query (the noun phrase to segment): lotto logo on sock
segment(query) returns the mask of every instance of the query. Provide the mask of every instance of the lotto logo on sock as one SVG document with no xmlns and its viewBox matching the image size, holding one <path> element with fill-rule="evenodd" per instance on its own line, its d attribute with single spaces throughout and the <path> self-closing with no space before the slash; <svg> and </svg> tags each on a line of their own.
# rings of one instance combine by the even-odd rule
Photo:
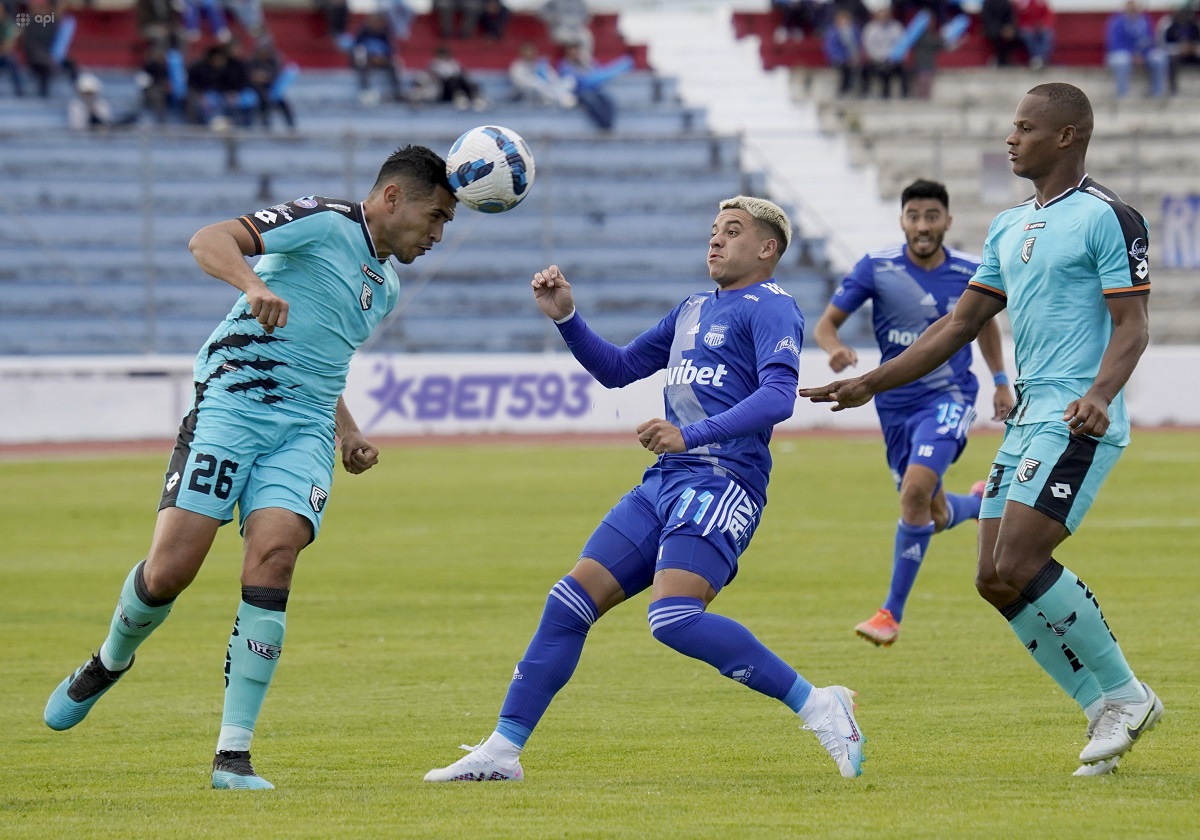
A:
<svg viewBox="0 0 1200 840">
<path fill-rule="evenodd" d="M 1073 611 L 1070 615 L 1060 621 L 1050 625 L 1050 628 L 1057 636 L 1062 637 L 1073 625 L 1077 619 L 1077 614 Z"/>
<path fill-rule="evenodd" d="M 253 653 L 267 660 L 276 660 L 280 657 L 281 651 L 281 647 L 276 645 L 271 645 L 251 639 L 247 639 L 247 647 Z"/>
<path fill-rule="evenodd" d="M 129 618 L 126 614 L 123 608 L 123 604 L 119 601 L 118 608 L 119 619 L 123 625 L 131 629 L 140 629 L 149 626 L 152 622 L 148 621 L 143 623 L 138 623 Z"/>
</svg>

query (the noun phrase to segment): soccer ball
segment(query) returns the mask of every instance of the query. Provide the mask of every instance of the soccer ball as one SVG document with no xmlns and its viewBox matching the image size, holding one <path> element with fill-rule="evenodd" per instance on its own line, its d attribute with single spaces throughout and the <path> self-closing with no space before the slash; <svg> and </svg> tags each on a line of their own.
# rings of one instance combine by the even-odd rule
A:
<svg viewBox="0 0 1200 840">
<path fill-rule="evenodd" d="M 515 132 L 507 128 L 496 126 L 479 126 L 468 131 L 459 137 L 452 146 L 446 160 L 448 177 L 456 198 L 471 209 L 487 213 L 500 213 L 514 208 L 528 195 L 535 178 L 535 163 L 527 143 Z"/>
</svg>

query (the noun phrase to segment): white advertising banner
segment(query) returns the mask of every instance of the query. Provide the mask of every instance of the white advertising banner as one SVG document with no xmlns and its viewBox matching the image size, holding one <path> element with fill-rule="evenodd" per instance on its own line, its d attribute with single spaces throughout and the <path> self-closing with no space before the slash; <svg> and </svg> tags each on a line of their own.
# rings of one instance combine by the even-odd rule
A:
<svg viewBox="0 0 1200 840">
<path fill-rule="evenodd" d="M 359 355 L 352 363 L 345 397 L 365 433 L 381 437 L 418 435 L 624 433 L 648 419 L 662 415 L 662 374 L 614 391 L 601 386 L 566 353 L 495 355 Z M 192 401 L 191 357 L 136 356 L 111 358 L 79 357 L 0 358 L 0 444 L 48 442 L 115 441 L 173 438 Z M 1149 347 L 1125 392 L 1134 424 L 1200 426 L 1200 389 L 1179 386 L 1193 380 L 1200 363 L 1200 346 Z M 877 428 L 876 414 L 871 406 L 835 413 L 801 399 L 781 430 L 861 430 Z M 822 352 L 813 348 L 802 353 L 801 384 L 814 386 L 834 379 Z M 977 357 L 975 371 L 981 382 L 978 404 L 980 417 L 990 416 L 991 376 Z M 879 357 L 863 349 L 856 373 L 871 369 Z"/>
</svg>

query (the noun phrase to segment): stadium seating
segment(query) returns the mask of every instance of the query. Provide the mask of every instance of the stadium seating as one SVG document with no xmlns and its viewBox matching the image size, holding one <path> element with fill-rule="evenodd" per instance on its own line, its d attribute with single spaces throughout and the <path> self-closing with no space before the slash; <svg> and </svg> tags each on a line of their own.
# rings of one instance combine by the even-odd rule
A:
<svg viewBox="0 0 1200 840">
<path fill-rule="evenodd" d="M 733 26 L 737 37 L 757 36 L 759 40 L 764 69 L 779 67 L 824 67 L 828 65 L 819 37 L 807 37 L 799 41 L 790 40 L 776 41 L 774 35 L 781 22 L 777 10 L 764 11 L 738 11 L 733 13 Z M 1055 66 L 1080 67 L 1102 67 L 1105 23 L 1111 12 L 1075 11 L 1061 11 L 1056 14 L 1054 61 Z M 973 19 L 971 27 L 955 49 L 942 52 L 937 59 L 939 68 L 959 68 L 985 66 L 992 57 L 991 49 L 983 35 L 977 19 Z"/>
<path fill-rule="evenodd" d="M 639 69 L 613 81 L 611 89 L 620 106 L 617 132 L 601 135 L 578 113 L 506 102 L 507 83 L 502 73 L 479 70 L 479 78 L 494 105 L 484 112 L 459 112 L 448 107 L 360 106 L 350 70 L 304 70 L 291 93 L 300 128 L 297 134 L 256 130 L 221 135 L 177 125 L 80 135 L 63 131 L 63 101 L 0 98 L 0 177 L 10 211 L 0 216 L 0 354 L 194 352 L 236 300 L 238 292 L 201 273 L 186 249 L 188 238 L 203 225 L 310 193 L 356 198 L 366 193 L 383 158 L 401 141 L 445 149 L 460 132 L 483 121 L 512 126 L 533 145 L 538 167 L 537 182 L 528 200 L 511 213 L 492 217 L 461 209 L 440 247 L 409 267 L 401 267 L 402 297 L 397 310 L 368 346 L 379 351 L 507 352 L 558 349 L 562 341 L 531 303 L 528 281 L 535 270 L 556 261 L 577 284 L 577 298 L 592 323 L 614 341 L 627 342 L 691 292 L 707 286 L 703 247 L 718 200 L 732 194 L 765 191 L 762 175 L 742 169 L 740 139 L 709 131 L 703 109 L 682 106 L 673 80 Z M 787 273 L 810 308 L 822 305 L 828 287 L 821 273 L 789 263 Z M 135 104 L 137 92 L 127 70 L 101 70 L 106 94 L 120 110 Z"/>
</svg>

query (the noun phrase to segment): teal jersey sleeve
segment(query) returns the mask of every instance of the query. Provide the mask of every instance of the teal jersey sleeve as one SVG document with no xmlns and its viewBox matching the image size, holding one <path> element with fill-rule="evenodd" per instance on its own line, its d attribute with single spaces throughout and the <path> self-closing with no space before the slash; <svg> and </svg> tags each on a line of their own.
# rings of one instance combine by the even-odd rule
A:
<svg viewBox="0 0 1200 840">
<path fill-rule="evenodd" d="M 256 245 L 256 255 L 312 250 L 325 240 L 337 217 L 334 213 L 316 211 L 298 206 L 290 202 L 259 210 L 255 213 L 242 216 L 238 219 L 254 237 Z"/>
</svg>

